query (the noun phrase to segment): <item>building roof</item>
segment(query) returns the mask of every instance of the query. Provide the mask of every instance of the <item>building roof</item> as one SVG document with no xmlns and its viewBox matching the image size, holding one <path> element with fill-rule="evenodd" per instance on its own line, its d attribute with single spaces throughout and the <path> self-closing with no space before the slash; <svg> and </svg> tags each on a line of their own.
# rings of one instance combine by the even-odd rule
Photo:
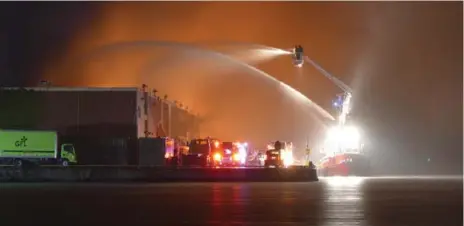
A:
<svg viewBox="0 0 464 226">
<path fill-rule="evenodd" d="M 138 88 L 136 87 L 56 87 L 50 86 L 52 87 L 0 87 L 0 90 L 20 90 L 41 91 L 49 91 L 54 92 L 52 91 L 66 92 L 87 91 L 96 92 L 101 91 L 99 92 L 106 91 L 131 91 L 133 92 L 138 90 Z"/>
<path fill-rule="evenodd" d="M 48 86 L 50 87 L 44 86 L 39 86 L 37 87 L 0 87 L 0 91 L 3 90 L 7 90 L 11 91 L 16 90 L 34 91 L 45 92 L 135 92 L 143 90 L 137 87 L 68 87 Z M 193 115 L 194 114 L 184 108 L 180 108 L 173 100 L 166 99 L 159 97 L 161 101 L 165 103 L 176 107 L 184 111 L 186 111 Z"/>
</svg>

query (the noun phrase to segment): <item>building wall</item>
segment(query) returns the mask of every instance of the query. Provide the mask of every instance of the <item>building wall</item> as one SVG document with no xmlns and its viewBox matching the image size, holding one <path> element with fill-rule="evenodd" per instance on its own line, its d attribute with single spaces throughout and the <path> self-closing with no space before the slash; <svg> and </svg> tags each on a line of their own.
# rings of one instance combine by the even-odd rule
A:
<svg viewBox="0 0 464 226">
<path fill-rule="evenodd" d="M 155 95 L 155 92 L 149 92 L 146 86 L 144 89 L 139 90 L 137 94 L 137 105 L 136 109 L 137 114 L 138 148 L 138 165 L 162 165 L 165 163 L 164 158 L 165 152 L 164 145 L 159 145 L 165 141 L 161 137 L 185 137 L 189 138 L 192 134 L 196 134 L 197 129 L 194 126 L 195 116 L 187 111 L 178 107 L 175 103 Z"/>
<path fill-rule="evenodd" d="M 155 95 L 151 92 L 146 92 L 140 91 L 138 94 L 138 108 L 141 112 L 138 116 L 138 137 L 145 137 L 145 132 L 148 132 L 148 137 L 166 136 L 173 137 L 178 137 L 197 136 L 199 127 L 195 115 L 179 107 L 173 102 L 162 98 Z M 147 107 L 145 110 L 145 98 L 147 98 Z M 163 132 L 159 131 L 157 127 L 161 127 Z M 149 123 L 145 126 L 145 120 Z"/>
<path fill-rule="evenodd" d="M 120 89 L 116 90 L 104 89 L 61 89 L 57 88 L 43 89 L 36 88 L 32 89 L 20 90 L 17 89 L 0 91 L 0 102 L 1 106 L 0 117 L 0 128 L 41 129 L 51 129 L 56 130 L 64 135 L 70 133 L 74 134 L 79 133 L 79 127 L 84 126 L 104 124 L 119 125 L 135 125 L 135 101 L 136 89 Z M 134 136 L 134 131 L 127 131 L 127 135 Z"/>
</svg>

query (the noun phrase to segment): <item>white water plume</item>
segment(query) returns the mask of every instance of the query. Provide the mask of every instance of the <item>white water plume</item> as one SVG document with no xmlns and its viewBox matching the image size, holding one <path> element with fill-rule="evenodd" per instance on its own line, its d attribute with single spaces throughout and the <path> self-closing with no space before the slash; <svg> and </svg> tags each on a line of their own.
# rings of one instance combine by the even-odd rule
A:
<svg viewBox="0 0 464 226">
<path fill-rule="evenodd" d="M 324 117 L 329 119 L 334 120 L 333 116 L 300 92 L 263 71 L 255 67 L 222 53 L 202 48 L 188 44 L 168 41 L 127 41 L 129 42 L 124 42 L 107 45 L 100 48 L 91 53 L 97 55 L 102 53 L 106 53 L 114 51 L 120 51 L 126 49 L 141 48 L 168 47 L 175 49 L 180 49 L 189 50 L 197 52 L 202 52 L 205 56 L 209 56 L 222 61 L 227 62 L 233 66 L 238 66 L 248 70 L 254 75 L 258 75 L 266 79 L 282 86 L 290 96 L 299 101 L 314 109 Z M 270 55 L 278 53 L 287 53 L 283 50 L 279 51 L 274 48 L 270 48 L 269 51 L 263 51 Z"/>
</svg>

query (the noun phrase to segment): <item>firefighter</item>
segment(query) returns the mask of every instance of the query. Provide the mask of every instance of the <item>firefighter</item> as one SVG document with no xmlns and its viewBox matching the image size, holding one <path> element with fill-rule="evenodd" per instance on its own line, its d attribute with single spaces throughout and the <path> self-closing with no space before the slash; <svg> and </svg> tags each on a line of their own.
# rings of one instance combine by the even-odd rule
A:
<svg viewBox="0 0 464 226">
<path fill-rule="evenodd" d="M 280 141 L 276 141 L 274 145 L 274 149 L 277 150 L 281 150 L 282 149 L 282 145 Z"/>
</svg>

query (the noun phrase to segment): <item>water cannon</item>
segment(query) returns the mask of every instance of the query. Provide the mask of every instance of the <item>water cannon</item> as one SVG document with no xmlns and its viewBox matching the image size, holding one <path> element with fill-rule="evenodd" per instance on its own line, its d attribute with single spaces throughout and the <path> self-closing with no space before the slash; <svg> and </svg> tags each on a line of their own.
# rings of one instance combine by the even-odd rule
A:
<svg viewBox="0 0 464 226">
<path fill-rule="evenodd" d="M 303 47 L 300 45 L 296 45 L 293 50 L 292 53 L 293 63 L 295 67 L 302 67 L 304 62 L 304 56 Z"/>
</svg>

